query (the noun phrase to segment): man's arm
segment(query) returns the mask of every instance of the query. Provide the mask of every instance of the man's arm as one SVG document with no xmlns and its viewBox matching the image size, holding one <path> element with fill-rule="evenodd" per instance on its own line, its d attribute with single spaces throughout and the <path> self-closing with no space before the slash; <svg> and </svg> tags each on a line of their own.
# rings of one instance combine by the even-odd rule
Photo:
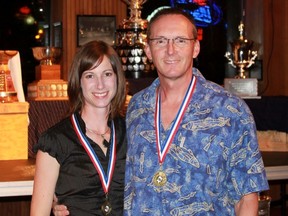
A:
<svg viewBox="0 0 288 216">
<path fill-rule="evenodd" d="M 240 201 L 235 205 L 235 211 L 237 216 L 257 216 L 258 214 L 258 194 L 256 193 L 252 193 L 247 195 L 246 195 L 242 197 Z"/>
<path fill-rule="evenodd" d="M 66 206 L 64 205 L 60 205 L 56 202 L 58 202 L 58 199 L 54 193 L 53 199 L 53 203 L 52 206 L 53 214 L 56 216 L 65 216 L 69 215 L 69 211 L 68 211 Z"/>
</svg>

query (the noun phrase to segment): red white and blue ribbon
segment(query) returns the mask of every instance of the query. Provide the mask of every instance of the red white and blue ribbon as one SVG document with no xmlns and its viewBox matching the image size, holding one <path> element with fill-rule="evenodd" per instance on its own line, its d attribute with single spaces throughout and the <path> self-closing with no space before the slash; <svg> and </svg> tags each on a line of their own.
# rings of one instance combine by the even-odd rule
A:
<svg viewBox="0 0 288 216">
<path fill-rule="evenodd" d="M 156 143 L 158 154 L 159 163 L 161 164 L 164 162 L 166 155 L 175 136 L 177 132 L 183 117 L 188 107 L 190 101 L 192 97 L 196 84 L 196 78 L 194 75 L 191 80 L 183 100 L 176 116 L 175 120 L 168 133 L 168 135 L 166 139 L 165 139 L 163 143 L 160 142 L 160 138 L 161 118 L 161 98 L 160 91 L 157 92 L 156 99 L 156 104 L 154 120 L 155 121 Z"/>
<path fill-rule="evenodd" d="M 107 170 L 107 174 L 106 175 L 101 164 L 95 152 L 87 139 L 87 138 L 81 129 L 78 121 L 75 114 L 74 113 L 71 117 L 72 124 L 75 131 L 80 141 L 80 142 L 86 151 L 93 164 L 99 175 L 100 180 L 102 184 L 102 187 L 105 193 L 108 193 L 109 188 L 112 178 L 115 166 L 116 158 L 116 140 L 114 123 L 112 120 L 111 127 L 111 139 L 110 152 L 110 156 Z"/>
</svg>

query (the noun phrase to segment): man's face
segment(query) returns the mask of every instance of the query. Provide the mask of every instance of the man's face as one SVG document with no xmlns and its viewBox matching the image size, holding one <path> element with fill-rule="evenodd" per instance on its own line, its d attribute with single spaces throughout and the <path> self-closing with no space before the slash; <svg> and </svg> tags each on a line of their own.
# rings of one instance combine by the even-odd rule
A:
<svg viewBox="0 0 288 216">
<path fill-rule="evenodd" d="M 199 52 L 200 48 L 199 42 L 193 36 L 193 26 L 185 16 L 179 15 L 166 15 L 161 17 L 152 24 L 151 29 L 151 34 L 149 38 L 152 39 L 146 47 L 145 51 L 149 59 L 152 59 L 154 64 L 157 69 L 159 77 L 176 78 L 184 74 L 188 73 L 192 73 L 193 62 L 193 58 L 196 58 Z M 162 40 L 157 40 L 160 38 Z"/>
</svg>

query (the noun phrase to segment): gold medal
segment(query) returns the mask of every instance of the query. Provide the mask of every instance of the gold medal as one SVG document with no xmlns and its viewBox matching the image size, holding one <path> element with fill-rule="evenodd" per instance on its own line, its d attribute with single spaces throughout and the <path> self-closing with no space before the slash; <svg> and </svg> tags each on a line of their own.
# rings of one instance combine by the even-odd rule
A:
<svg viewBox="0 0 288 216">
<path fill-rule="evenodd" d="M 112 207 L 109 201 L 107 200 L 102 204 L 101 209 L 101 210 L 104 216 L 106 216 L 110 214 L 112 210 Z"/>
<path fill-rule="evenodd" d="M 158 187 L 164 186 L 165 185 L 167 181 L 167 177 L 165 173 L 163 171 L 159 171 L 157 172 L 156 172 L 153 178 L 153 184 Z"/>
</svg>

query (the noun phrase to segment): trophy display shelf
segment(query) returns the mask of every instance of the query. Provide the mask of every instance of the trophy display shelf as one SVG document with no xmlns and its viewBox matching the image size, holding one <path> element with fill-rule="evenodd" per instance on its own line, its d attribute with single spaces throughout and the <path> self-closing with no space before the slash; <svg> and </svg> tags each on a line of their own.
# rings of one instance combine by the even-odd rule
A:
<svg viewBox="0 0 288 216">
<path fill-rule="evenodd" d="M 29 121 L 28 117 L 29 103 L 25 102 L 14 102 L 12 103 L 0 103 L 0 120 L 1 124 L 0 135 L 0 160 L 10 160 L 23 159 L 27 159 L 28 155 L 28 125 Z"/>
</svg>

